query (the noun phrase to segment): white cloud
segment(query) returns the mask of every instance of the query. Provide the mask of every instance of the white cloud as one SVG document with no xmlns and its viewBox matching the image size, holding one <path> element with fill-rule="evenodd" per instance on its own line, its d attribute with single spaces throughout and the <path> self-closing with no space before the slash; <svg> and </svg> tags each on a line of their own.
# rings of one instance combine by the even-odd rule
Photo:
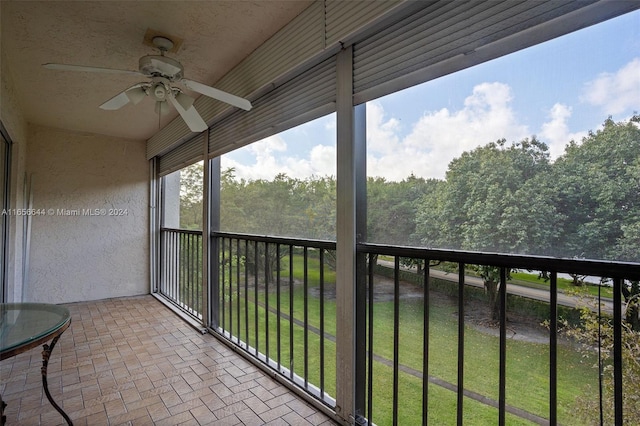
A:
<svg viewBox="0 0 640 426">
<path fill-rule="evenodd" d="M 311 150 L 310 161 L 314 166 L 315 174 L 320 175 L 325 175 L 336 176 L 336 147 L 334 146 L 317 145 Z"/>
<path fill-rule="evenodd" d="M 414 125 L 410 133 L 400 141 L 394 131 L 398 128 L 397 120 L 388 118 L 385 122 L 383 107 L 375 102 L 368 103 L 368 109 L 374 109 L 371 115 L 377 119 L 368 122 L 368 175 L 381 176 L 391 180 L 397 180 L 407 177 L 410 173 L 424 177 L 443 178 L 450 161 L 464 152 L 505 137 L 508 141 L 516 141 L 528 136 L 529 131 L 526 125 L 519 124 L 510 104 L 512 98 L 511 89 L 507 84 L 497 83 L 483 83 L 475 86 L 471 95 L 465 99 L 463 108 L 454 111 L 444 108 L 437 111 L 425 113 Z"/>
<path fill-rule="evenodd" d="M 509 142 L 520 141 L 533 133 L 526 124 L 520 123 L 512 105 L 513 95 L 510 85 L 497 82 L 477 84 L 459 109 L 444 108 L 434 111 L 427 111 L 408 129 L 402 128 L 401 121 L 384 110 L 383 102 L 375 101 L 367 103 L 367 161 L 368 175 L 384 177 L 389 180 L 401 180 L 412 174 L 427 178 L 443 178 L 450 162 L 464 152 L 503 138 Z M 227 156 L 223 156 L 223 167 L 236 167 L 236 176 L 248 179 L 272 179 L 277 173 L 285 173 L 291 177 L 304 179 L 312 175 L 336 175 L 336 146 L 319 144 L 306 153 L 294 154 L 287 150 L 287 140 L 281 135 L 275 135 L 245 148 L 254 159 L 251 164 L 240 164 Z M 573 112 L 571 107 L 557 102 L 548 112 L 548 120 L 540 126 L 538 135 L 540 140 L 548 144 L 552 160 L 561 155 L 570 140 L 581 141 L 587 132 L 570 132 L 568 124 Z M 335 132 L 335 120 L 323 124 L 324 131 Z M 622 78 L 608 76 L 609 80 L 602 78 L 592 85 L 603 85 L 605 81 L 616 81 Z M 621 71 L 616 76 L 627 75 Z M 622 70 L 631 67 L 632 63 Z"/>
<path fill-rule="evenodd" d="M 396 118 L 385 119 L 385 113 L 382 105 L 376 102 L 369 102 L 366 109 L 367 135 L 367 149 L 373 152 L 383 154 L 388 154 L 393 153 L 399 142 L 399 138 L 396 133 L 400 130 L 400 123 Z"/>
<path fill-rule="evenodd" d="M 602 73 L 595 79 L 585 84 L 583 100 L 592 105 L 600 107 L 606 115 L 612 115 L 624 113 L 630 109 L 637 110 L 640 105 L 640 58 L 636 58 L 614 73 Z"/>
<path fill-rule="evenodd" d="M 549 118 L 551 119 L 543 124 L 539 135 L 539 139 L 548 144 L 551 159 L 554 160 L 564 153 L 565 146 L 572 140 L 579 142 L 589 133 L 585 132 L 570 133 L 567 122 L 572 113 L 572 108 L 556 102 L 549 112 Z"/>
<path fill-rule="evenodd" d="M 222 170 L 232 167 L 236 170 L 235 174 L 237 178 L 252 180 L 262 179 L 271 180 L 279 173 L 284 173 L 289 177 L 303 179 L 312 175 L 336 175 L 335 154 L 335 147 L 320 145 L 313 147 L 308 158 L 302 158 L 286 155 L 287 149 L 286 141 L 279 135 L 274 135 L 246 147 L 247 152 L 253 156 L 254 160 L 251 164 L 245 164 L 226 156 L 222 156 Z"/>
</svg>

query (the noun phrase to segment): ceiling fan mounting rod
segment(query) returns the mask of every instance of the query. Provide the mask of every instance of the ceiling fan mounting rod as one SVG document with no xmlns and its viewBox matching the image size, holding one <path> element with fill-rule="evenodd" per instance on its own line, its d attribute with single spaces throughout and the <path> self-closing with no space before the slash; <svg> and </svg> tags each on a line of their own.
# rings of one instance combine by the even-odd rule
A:
<svg viewBox="0 0 640 426">
<path fill-rule="evenodd" d="M 165 52 L 166 52 L 172 49 L 174 45 L 173 41 L 165 37 L 159 36 L 157 36 L 152 39 L 153 44 L 160 50 L 162 56 L 164 56 Z"/>
</svg>

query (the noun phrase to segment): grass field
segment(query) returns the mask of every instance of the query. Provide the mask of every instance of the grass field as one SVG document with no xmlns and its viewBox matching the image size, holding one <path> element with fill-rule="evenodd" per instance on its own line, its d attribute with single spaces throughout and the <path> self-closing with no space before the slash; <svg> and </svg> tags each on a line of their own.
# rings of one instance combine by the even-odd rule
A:
<svg viewBox="0 0 640 426">
<path fill-rule="evenodd" d="M 224 323 L 237 334 L 239 321 L 240 338 L 255 347 L 257 337 L 259 350 L 295 372 L 331 395 L 335 395 L 335 345 L 329 336 L 324 338 L 322 355 L 318 331 L 304 330 L 305 314 L 307 324 L 320 330 L 320 299 L 316 296 L 319 279 L 317 260 L 310 258 L 307 276 L 308 292 L 305 298 L 303 284 L 296 284 L 291 293 L 289 287 L 281 288 L 279 308 L 286 317 L 280 316 L 280 338 L 278 351 L 278 298 L 275 288 L 265 291 L 264 287 L 258 287 L 257 298 L 252 282 L 246 296 L 242 287 L 239 300 L 234 283 L 226 289 Z M 549 345 L 509 339 L 507 344 L 506 403 L 541 417 L 548 417 Z M 433 298 L 429 313 L 429 375 L 453 384 L 457 384 L 457 305 L 441 297 Z M 484 333 L 472 326 L 465 326 L 464 389 L 498 400 L 499 363 L 498 338 Z M 585 397 L 586 384 L 597 385 L 597 371 L 570 346 L 561 345 L 558 355 L 558 414 L 560 423 L 572 423 L 572 406 L 578 396 Z M 420 299 L 400 300 L 399 363 L 421 376 L 423 360 L 423 341 L 424 305 Z M 373 422 L 380 425 L 390 424 L 393 400 L 393 369 L 384 362 L 376 361 L 373 368 Z M 400 424 L 420 424 L 422 415 L 422 378 L 406 372 L 399 372 L 398 413 Z M 393 302 L 381 301 L 373 304 L 374 354 L 387 360 L 393 360 Z M 428 421 L 433 424 L 456 424 L 456 393 L 430 382 L 428 389 Z M 497 422 L 499 410 L 465 396 L 464 403 L 464 424 L 492 424 Z M 336 305 L 334 300 L 326 297 L 324 301 L 324 332 L 331 336 L 336 334 Z M 294 258 L 294 278 L 300 283 L 303 275 L 301 259 Z M 507 413 L 507 424 L 530 424 L 524 419 Z M 327 288 L 335 281 L 335 276 L 326 270 L 325 281 Z M 290 301 L 293 307 L 294 324 L 288 320 Z M 293 341 L 289 340 L 291 326 Z"/>
<path fill-rule="evenodd" d="M 558 278 L 557 280 L 558 290 L 565 293 L 578 292 L 585 292 L 589 295 L 597 297 L 599 289 L 602 297 L 611 298 L 613 297 L 613 291 L 612 287 L 604 285 L 602 286 L 590 283 L 584 283 L 584 285 L 577 287 L 573 285 L 572 280 L 564 278 Z M 512 272 L 510 283 L 530 287 L 548 289 L 550 284 L 536 274 L 524 272 Z"/>
<path fill-rule="evenodd" d="M 613 298 L 613 290 L 611 286 L 594 284 L 586 281 L 582 286 L 574 286 L 571 279 L 559 277 L 557 280 L 558 290 L 565 293 L 574 293 L 585 294 L 597 297 L 599 290 L 602 297 L 609 298 Z M 549 281 L 543 278 L 536 272 L 521 271 L 517 272 L 511 271 L 511 278 L 507 283 L 528 287 L 548 290 L 550 285 Z M 378 258 L 388 261 L 393 261 L 393 257 L 387 256 L 381 256 Z M 431 268 L 450 271 L 448 268 L 437 265 Z M 472 276 L 478 276 L 473 270 L 467 270 L 467 275 Z"/>
</svg>

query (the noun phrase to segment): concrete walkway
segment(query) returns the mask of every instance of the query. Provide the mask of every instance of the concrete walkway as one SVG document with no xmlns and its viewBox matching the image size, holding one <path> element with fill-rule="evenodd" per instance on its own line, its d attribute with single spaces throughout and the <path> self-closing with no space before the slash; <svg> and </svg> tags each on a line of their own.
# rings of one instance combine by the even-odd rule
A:
<svg viewBox="0 0 640 426">
<path fill-rule="evenodd" d="M 549 303 L 550 299 L 550 291 L 543 289 L 532 288 L 514 284 L 507 284 L 507 293 L 536 300 L 543 301 Z M 577 306 L 584 306 L 585 301 L 576 296 L 568 295 L 559 291 L 557 299 L 559 305 L 575 308 Z M 458 278 L 457 273 L 451 273 L 438 270 L 431 268 L 430 273 L 431 277 L 437 278 L 458 283 Z M 476 287 L 484 288 L 483 280 L 477 277 L 465 276 L 465 284 Z M 604 313 L 613 314 L 613 303 L 611 299 L 606 298 L 602 298 L 602 310 Z M 378 264 L 393 269 L 394 262 L 378 259 Z M 402 270 L 413 272 L 413 270 L 401 266 Z"/>
</svg>

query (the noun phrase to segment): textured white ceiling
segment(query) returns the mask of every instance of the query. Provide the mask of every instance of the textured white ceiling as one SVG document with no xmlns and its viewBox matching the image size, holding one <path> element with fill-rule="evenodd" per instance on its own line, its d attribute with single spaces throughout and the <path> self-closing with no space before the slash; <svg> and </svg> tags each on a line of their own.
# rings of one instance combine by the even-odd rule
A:
<svg viewBox="0 0 640 426">
<path fill-rule="evenodd" d="M 129 86 L 145 79 L 135 76 L 101 74 L 43 69 L 41 64 L 51 62 L 137 70 L 139 57 L 158 52 L 142 42 L 148 28 L 181 38 L 183 42 L 178 53 L 168 55 L 183 63 L 186 78 L 209 84 L 214 83 L 309 5 L 313 1 L 271 0 L 251 1 L 0 1 L 3 56 L 8 62 L 24 115 L 29 122 L 76 131 L 89 132 L 134 139 L 147 139 L 160 129 L 152 100 L 147 98 L 137 105 L 128 105 L 116 111 L 102 111 L 98 106 Z M 178 114 L 174 111 L 160 120 L 163 127 Z"/>
</svg>

